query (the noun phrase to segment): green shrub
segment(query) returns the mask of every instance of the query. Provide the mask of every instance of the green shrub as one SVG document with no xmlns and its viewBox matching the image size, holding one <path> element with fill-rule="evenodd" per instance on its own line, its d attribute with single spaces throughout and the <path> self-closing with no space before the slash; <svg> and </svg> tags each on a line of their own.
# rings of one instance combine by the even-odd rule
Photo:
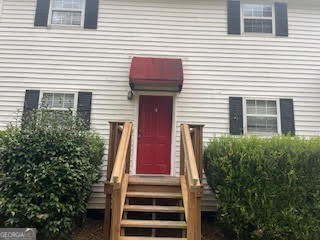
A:
<svg viewBox="0 0 320 240">
<path fill-rule="evenodd" d="M 84 214 L 86 210 L 86 203 L 90 194 L 92 184 L 97 181 L 100 176 L 102 159 L 104 150 L 104 142 L 95 134 L 85 129 L 84 125 L 79 118 L 73 117 L 71 112 L 54 112 L 47 110 L 40 110 L 31 114 L 23 121 L 22 128 L 15 126 L 8 127 L 3 133 L 0 150 L 1 168 L 5 175 L 4 179 L 0 184 L 0 215 L 4 216 L 5 226 L 12 227 L 33 227 L 38 229 L 40 239 L 47 239 L 68 238 L 74 227 L 76 219 Z"/>
<path fill-rule="evenodd" d="M 5 134 L 5 132 L 0 130 L 0 150 L 2 145 L 3 146 L 2 142 Z M 0 183 L 3 177 L 3 172 L 1 167 L 0 168 Z M 1 165 L 1 163 L 2 159 L 0 157 L 0 167 Z"/>
<path fill-rule="evenodd" d="M 225 137 L 214 139 L 208 144 L 204 154 L 206 176 L 209 184 L 214 190 L 221 206 L 219 213 L 219 221 L 226 230 L 231 233 L 233 239 L 245 240 L 252 239 L 277 240 L 320 240 L 320 138 L 306 139 L 295 137 L 285 136 L 268 139 L 252 137 Z"/>
</svg>

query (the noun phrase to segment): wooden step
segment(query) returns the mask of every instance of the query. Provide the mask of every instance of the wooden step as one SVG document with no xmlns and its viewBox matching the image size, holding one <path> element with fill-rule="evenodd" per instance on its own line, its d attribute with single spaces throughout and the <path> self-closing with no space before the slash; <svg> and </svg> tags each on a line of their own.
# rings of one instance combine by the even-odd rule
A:
<svg viewBox="0 0 320 240">
<path fill-rule="evenodd" d="M 144 205 L 125 205 L 124 207 L 124 211 L 139 212 L 148 212 L 167 213 L 184 213 L 184 211 L 185 211 L 183 207 L 175 206 L 162 206 Z"/>
<path fill-rule="evenodd" d="M 159 186 L 151 185 L 129 185 L 128 187 L 128 191 L 134 192 L 132 191 L 141 192 L 181 192 L 181 186 L 172 186 L 168 185 L 168 186 L 163 185 Z"/>
<path fill-rule="evenodd" d="M 120 240 L 187 240 L 187 238 L 179 238 L 163 237 L 149 237 L 133 236 L 122 236 L 121 235 Z"/>
<path fill-rule="evenodd" d="M 142 198 L 159 198 L 176 199 L 180 199 L 182 198 L 182 194 L 181 193 L 169 192 L 127 192 L 127 197 Z"/>
<path fill-rule="evenodd" d="M 154 228 L 177 229 L 186 229 L 187 227 L 187 225 L 185 221 L 172 221 L 152 220 L 122 220 L 121 223 L 121 227 L 136 228 Z"/>
<path fill-rule="evenodd" d="M 141 175 L 137 176 L 130 176 L 129 179 L 129 185 L 144 185 L 163 186 L 180 186 L 180 179 L 179 177 L 167 176 L 158 176 L 150 175 L 152 176 L 146 175 Z"/>
</svg>

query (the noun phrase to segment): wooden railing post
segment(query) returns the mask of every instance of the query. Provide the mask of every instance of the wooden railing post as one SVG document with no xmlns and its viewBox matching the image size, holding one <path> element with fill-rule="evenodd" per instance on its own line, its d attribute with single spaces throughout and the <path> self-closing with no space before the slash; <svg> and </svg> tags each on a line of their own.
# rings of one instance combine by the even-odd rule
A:
<svg viewBox="0 0 320 240">
<path fill-rule="evenodd" d="M 124 122 L 109 122 L 109 138 L 108 153 L 107 172 L 105 185 L 104 190 L 106 198 L 105 199 L 105 204 L 104 225 L 104 236 L 103 240 L 110 240 L 111 238 L 110 232 L 111 228 L 111 212 L 112 198 L 111 198 L 113 191 L 113 187 L 110 183 L 111 175 L 112 175 L 112 171 L 114 167 L 115 160 L 118 149 L 119 144 L 122 131 L 120 127 L 124 125 Z"/>
<path fill-rule="evenodd" d="M 187 239 L 190 240 L 201 240 L 201 197 L 199 197 L 199 193 L 196 191 L 189 191 L 188 198 L 188 202 L 191 204 L 188 204 L 188 209 L 187 230 Z"/>
<path fill-rule="evenodd" d="M 121 228 L 120 224 L 128 185 L 130 166 L 131 145 L 132 127 L 132 123 L 130 122 L 121 123 L 111 122 L 110 127 L 109 147 L 108 156 L 108 163 L 107 176 L 105 184 L 105 191 L 106 195 L 105 208 L 104 236 L 104 240 L 120 240 Z"/>
<path fill-rule="evenodd" d="M 109 129 L 109 138 L 108 153 L 107 172 L 105 186 L 104 191 L 106 196 L 105 200 L 105 204 L 104 225 L 104 240 L 109 240 L 110 238 L 111 216 L 111 201 L 112 187 L 110 184 L 110 180 L 117 150 L 117 147 L 119 139 L 119 134 L 118 130 L 119 126 L 120 123 L 114 122 L 110 122 Z"/>
<path fill-rule="evenodd" d="M 119 240 L 120 238 L 120 233 L 121 229 L 120 224 L 121 218 L 120 214 L 121 210 L 121 203 L 120 205 L 121 199 L 121 188 L 116 188 L 118 189 L 114 189 L 112 195 L 112 211 L 111 232 L 111 240 Z"/>
<path fill-rule="evenodd" d="M 191 128 L 193 128 L 193 132 L 192 139 L 195 155 L 197 166 L 199 174 L 200 181 L 202 181 L 203 175 L 203 129 L 204 125 L 190 125 Z"/>
<path fill-rule="evenodd" d="M 111 186 L 107 183 L 105 183 L 105 189 L 104 187 L 105 197 L 105 205 L 104 222 L 104 240 L 109 240 L 110 238 L 111 217 L 111 196 L 112 190 Z"/>
<path fill-rule="evenodd" d="M 203 125 L 193 125 L 181 124 L 180 161 L 181 188 L 183 197 L 183 201 L 185 206 L 185 211 L 187 222 L 187 240 L 201 240 L 201 199 L 203 190 L 202 181 L 202 149 L 203 145 L 202 140 L 202 135 Z M 186 165 L 186 173 L 183 172 Z"/>
</svg>

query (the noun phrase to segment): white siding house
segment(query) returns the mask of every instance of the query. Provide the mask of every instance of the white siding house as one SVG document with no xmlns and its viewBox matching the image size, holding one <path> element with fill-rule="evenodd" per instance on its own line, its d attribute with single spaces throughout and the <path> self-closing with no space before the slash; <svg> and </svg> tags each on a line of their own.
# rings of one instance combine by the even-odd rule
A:
<svg viewBox="0 0 320 240">
<path fill-rule="evenodd" d="M 179 148 L 180 132 L 179 127 L 181 123 L 204 124 L 204 141 L 208 142 L 210 138 L 230 133 L 229 104 L 229 97 L 241 97 L 243 106 L 243 131 L 250 132 L 253 128 L 247 126 L 249 112 L 246 105 L 257 104 L 254 100 L 270 100 L 270 107 L 275 100 L 277 110 L 274 115 L 276 123 L 275 131 L 281 133 L 280 99 L 289 99 L 293 100 L 295 134 L 308 137 L 320 135 L 320 2 L 316 0 L 299 1 L 295 0 L 281 1 L 287 3 L 288 18 L 288 36 L 275 36 L 275 12 L 274 1 L 264 0 L 241 0 L 241 34 L 228 34 L 228 9 L 226 0 L 99 0 L 99 7 L 97 29 L 91 29 L 75 26 L 62 26 L 54 24 L 44 27 L 34 25 L 37 4 L 37 0 L 0 0 L 0 130 L 20 116 L 23 110 L 26 90 L 40 90 L 40 97 L 46 92 L 72 93 L 85 92 L 92 92 L 91 128 L 98 132 L 107 142 L 109 131 L 109 121 L 133 121 L 134 127 L 131 173 L 135 173 L 136 165 L 139 105 L 139 95 L 173 95 L 173 120 L 170 175 L 179 175 Z M 133 100 L 128 100 L 130 66 L 133 57 L 173 58 L 181 59 L 183 63 L 184 79 L 182 91 L 177 93 L 142 91 L 134 92 Z M 272 3 L 271 16 L 263 20 L 272 20 L 271 33 L 245 33 L 243 8 L 246 3 Z M 94 187 L 88 208 L 104 208 L 103 178 Z M 213 210 L 216 205 L 207 186 L 204 201 L 204 209 Z M 79 21 L 84 26 L 84 12 Z M 49 23 L 53 15 L 51 7 L 49 13 Z M 103 167 L 104 178 L 106 171 L 106 161 Z M 275 121 L 270 120 L 271 128 Z M 266 28 L 270 27 L 266 21 Z"/>
</svg>

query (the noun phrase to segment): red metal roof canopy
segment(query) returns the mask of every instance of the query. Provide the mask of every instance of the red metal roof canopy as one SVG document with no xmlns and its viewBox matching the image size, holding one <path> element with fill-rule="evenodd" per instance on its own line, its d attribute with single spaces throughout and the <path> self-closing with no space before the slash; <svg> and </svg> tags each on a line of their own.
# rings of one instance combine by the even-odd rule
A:
<svg viewBox="0 0 320 240">
<path fill-rule="evenodd" d="M 130 86 L 132 90 L 140 90 L 163 91 L 169 91 L 180 92 L 182 88 L 183 84 L 183 74 L 182 59 L 151 58 L 141 57 L 133 57 L 131 65 L 129 80 Z"/>
</svg>

